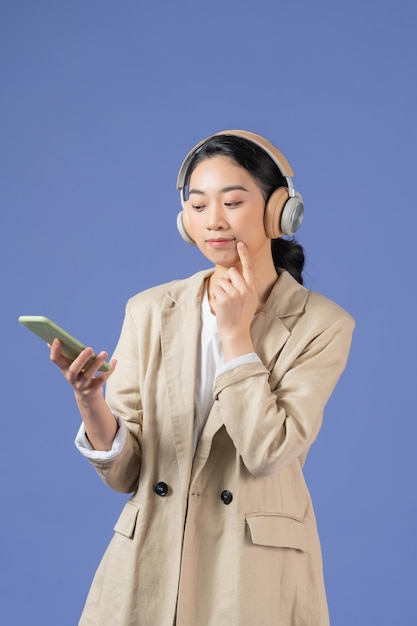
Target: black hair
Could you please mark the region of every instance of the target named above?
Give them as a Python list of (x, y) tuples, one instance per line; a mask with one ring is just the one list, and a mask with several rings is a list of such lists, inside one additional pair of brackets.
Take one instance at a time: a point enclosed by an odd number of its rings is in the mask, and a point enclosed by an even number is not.
[[(275, 189), (282, 186), (287, 187), (287, 182), (278, 167), (264, 149), (253, 142), (243, 137), (233, 135), (221, 134), (209, 138), (194, 154), (187, 169), (186, 180), (187, 185), (193, 171), (199, 163), (209, 158), (220, 155), (228, 157), (242, 167), (246, 169), (262, 190), (266, 203)], [(299, 283), (303, 284), (302, 272), (304, 267), (305, 257), (303, 248), (294, 238), (288, 239), (279, 238), (271, 240), (271, 249), (273, 261), (277, 272), (283, 269), (289, 272)]]

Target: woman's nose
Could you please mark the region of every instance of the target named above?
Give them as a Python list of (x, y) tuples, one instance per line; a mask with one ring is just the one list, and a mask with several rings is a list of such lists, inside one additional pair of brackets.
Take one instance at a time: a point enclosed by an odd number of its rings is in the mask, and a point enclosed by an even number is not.
[(207, 213), (207, 221), (206, 225), (208, 229), (212, 230), (216, 230), (227, 226), (227, 221), (224, 214), (224, 210), (220, 202), (213, 202), (210, 206)]

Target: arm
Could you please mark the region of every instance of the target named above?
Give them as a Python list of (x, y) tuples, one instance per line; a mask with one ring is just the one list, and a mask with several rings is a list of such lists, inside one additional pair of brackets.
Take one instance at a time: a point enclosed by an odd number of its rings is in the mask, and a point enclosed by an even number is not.
[[(261, 363), (250, 363), (234, 367), (218, 376), (214, 384), (214, 395), (224, 424), (247, 468), (254, 475), (273, 475), (296, 458), (304, 456), (320, 429), (324, 407), (346, 364), (354, 323), (352, 318), (337, 305), (315, 295), (308, 300), (307, 308), (294, 327), (271, 372)], [(233, 362), (236, 357), (255, 351), (251, 337), (250, 326), (258, 303), (257, 282), (246, 246), (240, 241), (237, 245), (242, 271), (232, 267), (219, 281), (214, 291), (218, 329), (224, 349), (225, 362)], [(265, 341), (274, 342), (273, 328)]]
[[(99, 353), (91, 366), (84, 371), (84, 366), (93, 353), (92, 348), (86, 348), (71, 365), (62, 355), (60, 341), (54, 341), (51, 347), (51, 360), (58, 365), (67, 381), (72, 385), (77, 403), (85, 428), (86, 435), (93, 449), (97, 451), (111, 450), (118, 427), (115, 415), (127, 426), (126, 436), (123, 436), (121, 449), (109, 455), (89, 455), (88, 459), (104, 482), (113, 489), (125, 493), (129, 493), (135, 490), (138, 482), (141, 462), (141, 411), (138, 378), (135, 374), (138, 368), (137, 347), (129, 315), (126, 315), (125, 321), (116, 351), (116, 355), (120, 354), (120, 367), (116, 368), (117, 358), (110, 360), (111, 371), (96, 375), (98, 370), (107, 357), (107, 353), (103, 352)], [(103, 384), (107, 382), (107, 392), (113, 381), (114, 375), (117, 391), (113, 396), (115, 400), (114, 406), (103, 397)], [(119, 390), (121, 395), (120, 399), (116, 398)]]
[[(305, 454), (317, 435), (321, 425), (323, 410), (346, 364), (354, 324), (352, 318), (345, 314), (319, 330), (309, 330), (309, 326), (319, 325), (320, 311), (317, 311), (313, 321), (309, 315), (301, 322), (299, 330), (295, 329), (279, 357), (271, 373), (261, 364), (251, 364), (243, 365), (221, 375), (215, 381), (214, 394), (225, 426), (249, 472), (255, 475), (273, 475), (296, 458)], [(269, 381), (276, 381), (272, 389)]]

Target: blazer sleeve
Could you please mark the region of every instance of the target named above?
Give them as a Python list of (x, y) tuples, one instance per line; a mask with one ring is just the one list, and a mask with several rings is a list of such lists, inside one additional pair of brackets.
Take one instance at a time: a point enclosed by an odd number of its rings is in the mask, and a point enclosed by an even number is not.
[(139, 357), (138, 334), (129, 301), (126, 308), (125, 316), (119, 340), (113, 356), (117, 359), (117, 367), (107, 383), (106, 390), (106, 400), (114, 415), (121, 419), (126, 427), (127, 431), (123, 446), (118, 454), (108, 459), (100, 459), (88, 458), (89, 462), (93, 465), (101, 479), (111, 488), (119, 492), (130, 493), (137, 489), (141, 467), (142, 449), (142, 405), (139, 388)]
[[(317, 323), (302, 323), (302, 331), (294, 330), (282, 352), (278, 357), (274, 367), (283, 370), (273, 389), (270, 384), (271, 372), (261, 363), (252, 363), (240, 366), (219, 376), (214, 382), (214, 398), (226, 429), (249, 472), (255, 476), (272, 476), (297, 458), (305, 455), (318, 433), (321, 426), (324, 407), (345, 367), (350, 347), (354, 321), (346, 312), (317, 330)], [(315, 315), (317, 321), (321, 315)]]

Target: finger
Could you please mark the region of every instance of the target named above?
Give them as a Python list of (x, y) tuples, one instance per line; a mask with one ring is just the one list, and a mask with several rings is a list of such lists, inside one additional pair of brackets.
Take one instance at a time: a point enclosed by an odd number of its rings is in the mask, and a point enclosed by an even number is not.
[(235, 280), (232, 275), (228, 273), (228, 274), (220, 278), (213, 288), (213, 292), (219, 289), (227, 293), (231, 293), (237, 290), (235, 284), (237, 279), (239, 280), (240, 275), (236, 270)]
[(50, 349), (50, 360), (56, 364), (60, 369), (64, 369), (68, 368), (70, 364), (69, 360), (64, 357), (61, 352), (62, 348), (62, 342), (58, 339), (54, 339), (52, 343), (47, 345)]
[[(94, 392), (97, 388), (102, 387), (113, 373), (116, 367), (117, 362), (114, 358), (110, 362), (111, 369), (109, 371), (99, 372), (95, 367), (93, 371), (90, 367), (84, 372), (83, 372), (77, 377), (75, 385), (79, 391), (83, 391), (84, 393), (90, 391)], [(100, 364), (97, 364), (97, 367), (100, 367)], [(103, 357), (104, 355), (107, 353), (103, 353)]]
[(237, 250), (240, 260), (242, 267), (242, 274), (246, 282), (250, 285), (255, 285), (255, 278), (252, 264), (247, 246), (240, 240), (237, 244)]
[(91, 347), (87, 347), (82, 350), (78, 356), (70, 363), (69, 370), (72, 376), (77, 376), (81, 373), (83, 373), (87, 370), (90, 359), (94, 356), (94, 352)]
[(100, 372), (99, 374), (94, 377), (94, 381), (98, 381), (101, 383), (99, 384), (104, 384), (113, 373), (117, 365), (117, 359), (113, 359), (108, 362), (110, 363), (109, 364), (111, 369), (107, 371)]
[[(96, 355), (93, 360), (89, 364), (90, 358), (87, 362), (85, 368), (83, 368), (82, 373), (88, 378), (93, 378), (99, 372), (100, 368), (104, 363), (108, 357), (108, 353), (106, 351), (102, 351)], [(103, 372), (98, 375), (102, 377)], [(90, 359), (92, 355), (91, 354)]]

